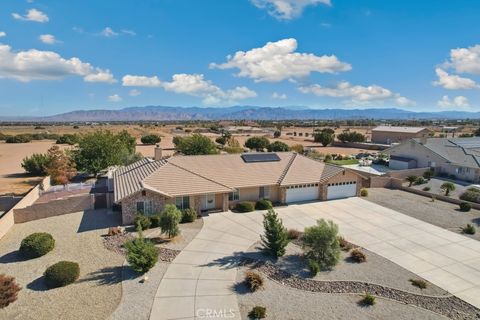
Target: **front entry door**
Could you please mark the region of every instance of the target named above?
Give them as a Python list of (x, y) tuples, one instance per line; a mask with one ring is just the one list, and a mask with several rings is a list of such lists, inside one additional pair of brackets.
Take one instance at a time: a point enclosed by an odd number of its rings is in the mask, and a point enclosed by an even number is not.
[(204, 198), (204, 202), (203, 209), (206, 210), (210, 210), (215, 209), (215, 194), (206, 194)]

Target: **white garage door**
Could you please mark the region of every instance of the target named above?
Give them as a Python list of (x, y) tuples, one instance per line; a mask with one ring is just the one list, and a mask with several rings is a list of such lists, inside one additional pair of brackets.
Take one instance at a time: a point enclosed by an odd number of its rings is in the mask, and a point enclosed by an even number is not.
[(334, 183), (328, 184), (327, 191), (327, 200), (338, 199), (343, 198), (352, 197), (356, 196), (356, 187), (357, 189), (356, 181), (350, 181), (352, 182), (348, 182)]
[(305, 201), (317, 200), (319, 197), (319, 188), (318, 184), (306, 184), (302, 185), (298, 185), (292, 186), (287, 187), (286, 194), (286, 203), (300, 202)]

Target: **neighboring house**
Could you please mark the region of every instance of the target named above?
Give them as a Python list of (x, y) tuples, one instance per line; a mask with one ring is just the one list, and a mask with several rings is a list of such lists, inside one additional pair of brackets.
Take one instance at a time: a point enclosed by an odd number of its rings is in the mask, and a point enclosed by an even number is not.
[(385, 126), (378, 126), (372, 130), (371, 142), (379, 144), (389, 144), (402, 142), (414, 138), (419, 138), (428, 137), (430, 133), (429, 129), (421, 127), (407, 127)]
[(114, 202), (122, 206), (122, 223), (131, 224), (137, 212), (152, 214), (161, 212), (166, 203), (174, 204), (181, 209), (193, 208), (199, 211), (225, 211), (232, 207), (239, 201), (255, 201), (261, 199), (269, 199), (273, 202), (286, 203), (314, 200), (324, 200), (356, 196), (359, 192), (363, 177), (351, 170), (323, 163), (292, 152), (280, 152), (278, 153), (257, 153), (191, 156), (176, 156), (157, 160), (143, 159), (127, 166), (118, 168), (113, 174), (114, 184)]
[(450, 139), (442, 138), (432, 138), (412, 139), (383, 151), (391, 156), (389, 166), (393, 169), (400, 169), (429, 167), (434, 168), (439, 173), (454, 176), (459, 179), (467, 181), (476, 182), (480, 182), (480, 137), (475, 137), (471, 138), (454, 138)]

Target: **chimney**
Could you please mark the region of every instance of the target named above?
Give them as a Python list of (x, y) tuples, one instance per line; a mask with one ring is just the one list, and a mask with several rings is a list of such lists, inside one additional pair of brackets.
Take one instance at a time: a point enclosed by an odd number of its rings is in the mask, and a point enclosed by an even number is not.
[(155, 147), (154, 152), (154, 160), (161, 160), (162, 158), (162, 149), (158, 143)]

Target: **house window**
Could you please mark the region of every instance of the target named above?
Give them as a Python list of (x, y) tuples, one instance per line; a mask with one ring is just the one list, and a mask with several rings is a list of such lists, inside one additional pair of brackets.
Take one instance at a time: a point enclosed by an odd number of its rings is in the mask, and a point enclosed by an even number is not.
[(181, 210), (183, 210), (189, 208), (190, 208), (189, 196), (185, 196), (181, 197), (176, 197), (175, 199), (176, 203), (176, 207)]
[(233, 191), (235, 192), (230, 192), (229, 195), (229, 201), (238, 201), (239, 199), (239, 191), (237, 190)]
[(259, 198), (262, 199), (269, 199), (270, 193), (269, 194), (270, 188), (268, 186), (266, 187), (260, 187), (259, 190)]
[(153, 208), (152, 201), (148, 200), (144, 201), (140, 201), (136, 202), (136, 206), (137, 212), (147, 215), (151, 215), (153, 212)]

